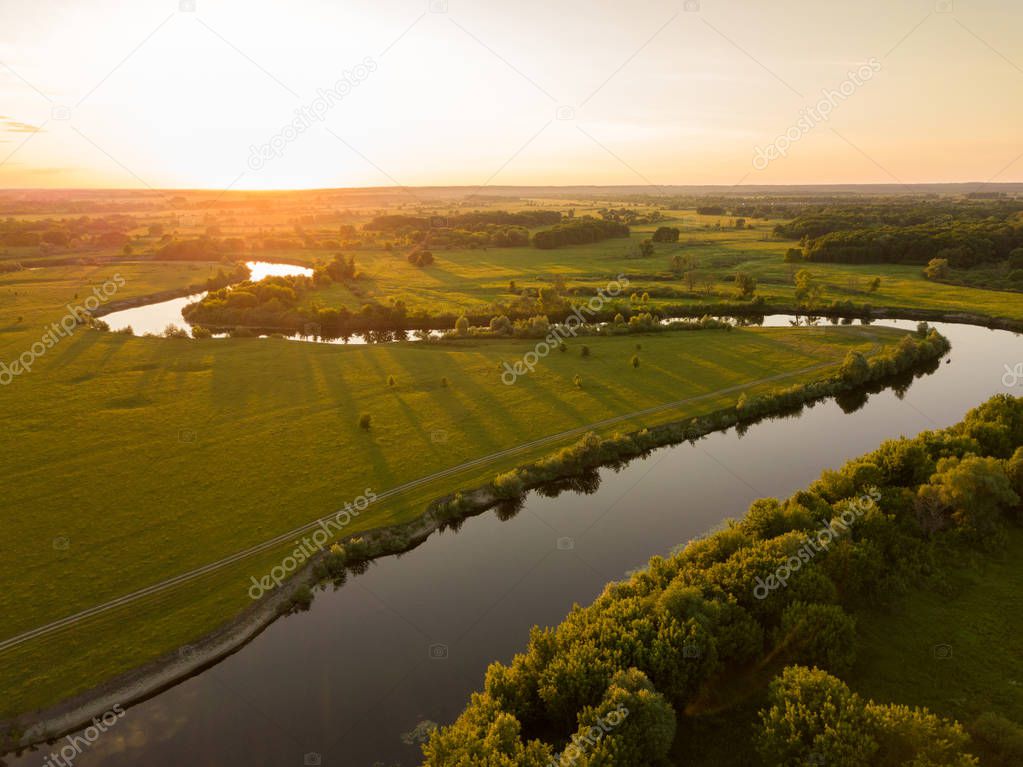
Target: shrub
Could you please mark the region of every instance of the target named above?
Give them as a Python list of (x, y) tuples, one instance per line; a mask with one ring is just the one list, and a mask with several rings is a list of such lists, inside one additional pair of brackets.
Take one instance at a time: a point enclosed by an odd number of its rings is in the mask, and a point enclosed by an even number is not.
[(389, 375), (391, 376), (388, 376), (387, 383), (389, 387), (393, 387), (396, 386), (396, 381), (393, 375)]
[(582, 357), (590, 357), (590, 348), (586, 345), (582, 345), (580, 351)]
[(515, 469), (496, 476), (492, 483), (495, 494), (502, 498), (511, 498), (520, 495), (524, 489), (524, 482), (519, 474)]
[[(1009, 766), (1023, 764), (1023, 726), (1016, 723), (994, 712), (987, 712), (978, 716), (970, 730), (974, 738), (980, 741), (995, 754), (999, 765)], [(1019, 251), (1023, 256), (1023, 248)]]
[(372, 418), (370, 414), (362, 414), (359, 419), (359, 427), (364, 430), (369, 430), (371, 426), (371, 422)]
[(784, 645), (786, 654), (796, 663), (818, 666), (837, 673), (843, 673), (852, 668), (856, 654), (855, 620), (836, 605), (814, 604), (795, 602), (783, 610), (779, 634), (780, 642)]
[(638, 355), (633, 355), (630, 362), (633, 368), (638, 368), (640, 365), (640, 359)]
[(938, 280), (947, 279), (949, 275), (949, 263), (948, 259), (942, 258), (933, 258), (928, 263), (923, 272), (925, 277), (932, 280)]
[(788, 667), (769, 686), (768, 709), (760, 712), (760, 723), (756, 736), (757, 749), (766, 765), (803, 765), (815, 763), (841, 765), (845, 767), (870, 767), (878, 746), (868, 729), (869, 721), (862, 700), (842, 682), (823, 671), (797, 666)]

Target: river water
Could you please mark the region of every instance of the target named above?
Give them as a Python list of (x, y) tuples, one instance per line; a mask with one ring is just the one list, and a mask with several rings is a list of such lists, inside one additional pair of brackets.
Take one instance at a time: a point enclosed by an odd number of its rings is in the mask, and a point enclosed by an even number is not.
[[(710, 435), (696, 443), (661, 448), (619, 470), (599, 469), (599, 486), (548, 497), (532, 491), (516, 515), (489, 512), (466, 521), (459, 530), (436, 534), (410, 553), (373, 562), (365, 573), (351, 576), (343, 587), (318, 592), (310, 610), (278, 620), (238, 653), (135, 707), (73, 763), (77, 767), (135, 765), (178, 767), (182, 765), (418, 765), (416, 729), (426, 722), (448, 723), (456, 717), (492, 660), (506, 661), (526, 644), (530, 626), (558, 624), (574, 603), (589, 604), (607, 582), (742, 513), (756, 497), (788, 495), (815, 479), (822, 471), (875, 448), (882, 440), (954, 424), (972, 407), (996, 393), (1023, 393), (1007, 373), (1023, 360), (1023, 338), (1010, 332), (938, 323), (936, 327), (953, 342), (949, 362), (913, 381), (906, 390), (873, 393), (856, 412), (846, 412), (833, 399), (790, 417), (760, 422), (741, 435), (734, 429)], [(46, 750), (6, 758), (11, 765), (42, 765)], [(916, 324), (890, 321), (877, 324), (912, 328)], [(789, 318), (773, 317), (766, 324), (786, 324)]]
[[(205, 296), (205, 291), (190, 295), (122, 310), (101, 317), (113, 332), (130, 327), (135, 335), (141, 336), (147, 334), (162, 335), (169, 324), (186, 330), (190, 326), (182, 315), (182, 310), (186, 305), (198, 301)], [(279, 263), (256, 261), (250, 261), (245, 264), (250, 269), (250, 281), (258, 281), (270, 276), (312, 276), (313, 272), (311, 268)]]

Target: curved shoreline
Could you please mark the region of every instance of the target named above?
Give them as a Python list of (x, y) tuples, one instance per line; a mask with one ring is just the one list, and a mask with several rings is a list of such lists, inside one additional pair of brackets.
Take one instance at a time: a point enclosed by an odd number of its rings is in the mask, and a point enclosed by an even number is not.
[[(322, 583), (331, 577), (321, 566), (330, 554), (321, 550), (275, 591), (246, 608), (224, 624), (195, 641), (45, 709), (29, 712), (0, 722), (0, 755), (49, 742), (87, 726), (92, 718), (112, 708), (115, 703), (127, 706), (146, 700), (243, 648), (279, 617), (290, 612), (299, 604), (302, 590)], [(408, 522), (351, 534), (341, 539), (342, 544), (358, 537), (369, 544), (371, 553), (347, 565), (358, 564), (407, 551), (423, 543), (434, 531), (481, 513), (511, 498), (495, 491), (493, 481), (470, 490), (449, 493), (430, 502), (422, 515)], [(786, 407), (747, 417), (738, 417), (734, 405), (694, 417), (674, 420), (624, 435), (629, 439), (618, 449), (618, 454), (583, 457), (578, 465), (568, 465), (534, 481), (527, 481), (515, 496), (541, 485), (578, 476), (583, 471), (638, 457), (654, 449), (702, 437), (740, 424), (747, 425), (782, 414)], [(842, 392), (814, 393), (831, 378), (809, 381), (798, 388), (805, 396), (800, 405), (833, 397)], [(517, 466), (514, 472), (537, 475), (540, 461)], [(911, 372), (925, 361), (921, 359), (895, 375)], [(849, 387), (848, 391), (870, 390), (870, 383)], [(944, 357), (948, 349), (941, 348), (928, 363)], [(758, 383), (748, 382), (732, 388), (738, 392)], [(822, 369), (838, 364), (830, 362), (815, 366)], [(680, 403), (667, 403), (672, 408)]]

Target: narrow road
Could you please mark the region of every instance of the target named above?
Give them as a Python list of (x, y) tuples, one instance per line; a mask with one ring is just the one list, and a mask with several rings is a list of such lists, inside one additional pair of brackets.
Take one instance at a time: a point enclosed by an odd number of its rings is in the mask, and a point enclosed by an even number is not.
[[(428, 483), (454, 475), (521, 452), (553, 443), (636, 418), (654, 414), (779, 380), (812, 372), (834, 366), (837, 361), (830, 361), (791, 371), (762, 378), (699, 395), (624, 414), (570, 429), (484, 456), (410, 481), (378, 494), (377, 503)], [(36, 638), (41, 637), (84, 620), (190, 581), (281, 545), (317, 528), (321, 521), (325, 522), (335, 516), (335, 512), (211, 563), (116, 598), (14, 636), (0, 642), (0, 653)], [(876, 345), (868, 354), (874, 354), (880, 345)]]

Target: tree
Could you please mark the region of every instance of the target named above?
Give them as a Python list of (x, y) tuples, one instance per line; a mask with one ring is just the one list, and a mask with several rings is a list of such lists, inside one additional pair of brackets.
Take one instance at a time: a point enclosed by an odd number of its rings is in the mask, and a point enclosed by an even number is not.
[(633, 368), (638, 368), (640, 365), (640, 359), (638, 355), (633, 355), (630, 362)]
[(1014, 490), (1002, 462), (995, 458), (969, 455), (961, 459), (955, 457), (943, 458), (938, 462), (936, 471), (928, 484), (919, 488), (918, 497), (942, 510), (959, 527), (976, 539), (985, 539), (999, 528), (1002, 512), (1015, 509), (1020, 502), (1020, 497)]
[(512, 324), (509, 318), (505, 315), (499, 315), (491, 318), (489, 325), (490, 332), (495, 335), (510, 335), (512, 332)]
[(813, 275), (809, 270), (804, 269), (797, 272), (795, 276), (795, 298), (800, 304), (810, 308), (814, 307), (822, 297), (823, 289), (821, 285), (817, 283)]
[(840, 370), (840, 374), (843, 379), (852, 385), (857, 386), (866, 382), (870, 376), (870, 365), (862, 353), (850, 350), (847, 354)]
[(407, 259), (409, 263), (420, 268), (434, 264), (434, 257), (431, 251), (425, 250), (420, 250), (418, 251), (414, 251), (408, 255)]
[(1023, 247), (1012, 250), (1009, 254), (1007, 265), (1010, 270), (1023, 270)]
[(463, 337), (468, 335), (469, 329), (469, 323), (467, 318), (463, 315), (458, 318), (456, 322), (455, 329), (457, 335)]
[(856, 657), (855, 621), (837, 605), (795, 602), (784, 609), (779, 630), (779, 640), (788, 657), (800, 664), (819, 666), (836, 673), (844, 673), (851, 669)]
[(662, 226), (657, 228), (652, 237), (653, 242), (663, 242), (667, 243), (678, 242), (680, 234), (680, 229), (673, 227)]
[(371, 415), (367, 414), (361, 414), (359, 421), (359, 427), (364, 430), (369, 430), (371, 426)]
[(582, 345), (580, 351), (582, 357), (590, 357), (590, 348), (586, 345)]
[(582, 767), (646, 767), (664, 762), (674, 741), (677, 724), (675, 711), (667, 699), (657, 690), (644, 673), (633, 667), (614, 675), (601, 701), (597, 706), (584, 708), (578, 715), (579, 727), (572, 742), (584, 744), (574, 748), (583, 759), (577, 762), (570, 747), (565, 749), (564, 758), (555, 764), (577, 763)]
[(977, 759), (965, 751), (971, 740), (958, 723), (937, 717), (926, 710), (865, 701), (850, 690), (845, 683), (821, 670), (791, 665), (769, 687), (769, 708), (760, 712), (760, 724), (756, 736), (756, 744), (764, 763), (771, 765), (841, 765), (845, 767), (864, 767), (876, 765), (912, 765), (916, 767), (977, 767)]
[(923, 272), (927, 279), (938, 280), (947, 279), (949, 275), (949, 261), (945, 258), (933, 258), (928, 263)]
[(879, 290), (882, 281), (880, 277), (875, 277), (869, 281), (867, 286), (868, 292), (873, 293), (877, 292)]
[(654, 253), (654, 243), (649, 239), (645, 239), (641, 241), (639, 248), (639, 253), (640, 257), (651, 257)]
[(769, 686), (768, 708), (760, 712), (760, 722), (756, 736), (756, 747), (765, 765), (804, 765), (817, 763), (855, 767), (870, 767), (879, 744), (868, 731), (869, 720), (863, 701), (841, 681), (823, 671), (799, 666), (787, 667)]
[(789, 248), (786, 252), (784, 259), (785, 263), (798, 263), (804, 261), (803, 253), (800, 248)]
[(734, 279), (737, 290), (737, 294), (740, 299), (746, 299), (750, 298), (754, 295), (757, 285), (757, 280), (750, 274), (743, 272), (737, 272)]

